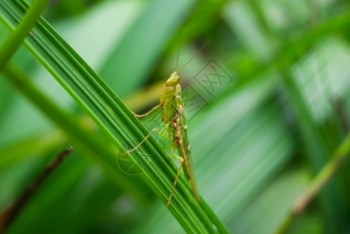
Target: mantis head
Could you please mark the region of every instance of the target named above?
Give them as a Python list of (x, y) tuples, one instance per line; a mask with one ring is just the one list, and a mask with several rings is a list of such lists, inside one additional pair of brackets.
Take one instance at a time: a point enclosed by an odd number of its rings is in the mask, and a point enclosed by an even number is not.
[(165, 82), (165, 86), (175, 86), (179, 84), (180, 79), (178, 75), (177, 71), (176, 71), (172, 73), (169, 79)]

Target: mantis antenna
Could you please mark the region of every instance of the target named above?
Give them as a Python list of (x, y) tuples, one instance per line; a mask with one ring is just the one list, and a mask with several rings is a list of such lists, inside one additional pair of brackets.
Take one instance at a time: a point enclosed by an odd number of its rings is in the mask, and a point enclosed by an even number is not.
[(180, 30), (179, 41), (178, 49), (176, 63), (175, 70), (177, 70), (178, 63), (179, 59), (180, 50), (181, 46), (181, 42), (182, 30)]

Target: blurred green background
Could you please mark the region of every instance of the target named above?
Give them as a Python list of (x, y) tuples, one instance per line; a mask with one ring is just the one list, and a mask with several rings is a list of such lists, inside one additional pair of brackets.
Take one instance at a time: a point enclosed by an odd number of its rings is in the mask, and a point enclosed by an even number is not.
[[(43, 15), (50, 24), (134, 111), (141, 113), (156, 104), (160, 94), (160, 86), (175, 69), (178, 51), (179, 55), (178, 69), (193, 58), (180, 72), (187, 107), (188, 131), (199, 192), (231, 233), (274, 233), (288, 217), (295, 199), (305, 191), (311, 179), (320, 171), (343, 140), (350, 128), (350, 99), (348, 93), (350, 86), (350, 4), (344, 0), (278, 0), (226, 1), (164, 0), (84, 1), (52, 0)], [(38, 190), (8, 230), (8, 233), (116, 233), (180, 233), (184, 232), (176, 220), (135, 174), (122, 172), (145, 191), (142, 195), (126, 193), (110, 179), (102, 168), (76, 150), (55, 170)], [(38, 174), (55, 155), (69, 143), (66, 136), (46, 117), (0, 75), (0, 211), (6, 208)], [(284, 233), (350, 233), (350, 164), (344, 164), (331, 181), (303, 212), (291, 221)], [(36, 85), (62, 107), (79, 116), (85, 115), (66, 92), (35, 59), (27, 48), (22, 46), (11, 60), (33, 78)], [(2, 22), (0, 26), (0, 43), (4, 42), (10, 32)], [(158, 125), (151, 116), (143, 121), (148, 129)], [(214, 75), (216, 70), (221, 76)], [(167, 147), (166, 139), (162, 144)]]

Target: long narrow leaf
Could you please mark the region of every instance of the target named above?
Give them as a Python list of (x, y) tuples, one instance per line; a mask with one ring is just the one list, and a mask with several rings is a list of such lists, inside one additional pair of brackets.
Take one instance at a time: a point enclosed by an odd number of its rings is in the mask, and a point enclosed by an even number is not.
[[(121, 142), (125, 142), (127, 147), (130, 148), (134, 146), (130, 141), (130, 139), (141, 141), (148, 132), (113, 92), (103, 81), (60, 37), (50, 26), (47, 22), (41, 19), (38, 23), (33, 31), (34, 36), (31, 37), (26, 44), (33, 53), (69, 93), (76, 100), (79, 105), (83, 107), (120, 151), (124, 152), (125, 150)], [(225, 228), (207, 206), (203, 199), (197, 204), (192, 197), (188, 183), (184, 180), (180, 179), (177, 189), (177, 193), (169, 207), (170, 210), (186, 231), (193, 233), (198, 232), (226, 232)], [(164, 152), (154, 140), (150, 139), (137, 151), (129, 158), (142, 170), (142, 164), (149, 166), (141, 176), (149, 186), (165, 204), (176, 173), (175, 165), (171, 164)], [(0, 8), (4, 17), (2, 17), (10, 27), (18, 22), (25, 11), (26, 5), (18, 0), (14, 2), (0, 2)], [(140, 152), (141, 150), (146, 152), (152, 156), (152, 163), (149, 163)], [(114, 156), (125, 157), (117, 154)]]

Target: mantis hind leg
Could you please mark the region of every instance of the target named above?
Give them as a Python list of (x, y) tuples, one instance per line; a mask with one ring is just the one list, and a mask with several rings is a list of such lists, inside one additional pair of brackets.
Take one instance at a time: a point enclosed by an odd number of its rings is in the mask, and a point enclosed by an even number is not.
[(174, 182), (169, 196), (168, 198), (167, 205), (168, 206), (170, 205), (172, 197), (173, 197), (175, 191), (176, 185), (181, 174), (182, 166), (183, 168), (184, 159), (180, 156), (174, 153), (172, 153), (170, 157), (172, 157), (177, 158), (180, 162), (179, 168)]

